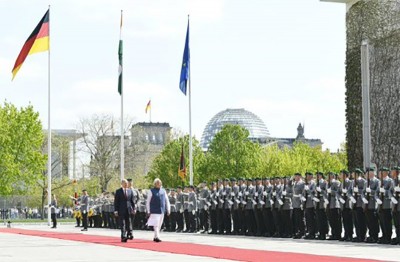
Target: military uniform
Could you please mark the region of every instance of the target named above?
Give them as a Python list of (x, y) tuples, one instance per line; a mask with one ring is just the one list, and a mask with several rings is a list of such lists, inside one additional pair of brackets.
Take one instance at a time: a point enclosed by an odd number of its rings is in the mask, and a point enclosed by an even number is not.
[(194, 190), (193, 186), (191, 186), (192, 190), (188, 194), (188, 206), (189, 222), (189, 226), (186, 228), (189, 228), (189, 233), (193, 233), (197, 232), (196, 213), (198, 208), (197, 203), (197, 198), (196, 194), (193, 190)]
[[(306, 200), (305, 203), (305, 216), (307, 231), (307, 235), (303, 238), (308, 239), (315, 239), (316, 229), (316, 220), (314, 204), (315, 193), (316, 185), (314, 181), (310, 180), (311, 181), (306, 182), (304, 189), (304, 196)], [(307, 173), (306, 175), (311, 176), (311, 180), (312, 178), (312, 174), (311, 173)]]
[(290, 181), (285, 181), (283, 187), (282, 195), (283, 201), (282, 212), (281, 210), (282, 216), (282, 220), (283, 228), (282, 233), (283, 233), (282, 237), (289, 238), (293, 237), (293, 232), (292, 213), (293, 209), (292, 202), (293, 192), (293, 188), (292, 181), (288, 179), (286, 179)]
[(232, 179), (232, 181), (234, 184), (232, 186), (232, 200), (233, 204), (232, 211), (233, 231), (233, 234), (239, 234), (241, 230), (242, 227), (241, 222), (241, 216), (240, 212), (241, 212), (240, 208), (241, 202), (241, 197), (239, 196), (240, 190), (240, 186), (235, 183), (236, 179)]
[(395, 227), (396, 233), (396, 238), (393, 238), (391, 242), (392, 245), (400, 244), (400, 203), (399, 205), (400, 199), (400, 185), (398, 175), (398, 173), (400, 169), (399, 167), (394, 167), (395, 176), (394, 181), (394, 198), (395, 202), (394, 204), (392, 199), (392, 206), (393, 206), (392, 210), (393, 219)]
[(321, 240), (325, 240), (329, 230), (327, 215), (326, 210), (327, 204), (329, 203), (327, 193), (327, 183), (325, 179), (324, 178), (324, 174), (318, 171), (317, 175), (320, 176), (317, 180), (316, 185), (316, 197), (319, 201), (320, 202), (316, 201), (315, 206), (316, 204), (316, 213), (317, 229), (319, 233), (318, 235), (318, 239)]
[(208, 197), (208, 203), (209, 201), (211, 205), (210, 210), (210, 218), (211, 234), (217, 234), (218, 232), (217, 210), (218, 202), (217, 192), (218, 192), (217, 188), (215, 183), (212, 183), (211, 189), (212, 188)]
[(265, 203), (262, 198), (263, 198), (264, 187), (260, 178), (258, 178), (257, 181), (256, 189), (254, 198), (256, 203), (254, 214), (255, 212), (256, 228), (256, 236), (261, 236), (265, 234), (265, 226), (263, 216), (263, 207)]
[(232, 221), (231, 213), (231, 209), (233, 205), (232, 197), (231, 193), (233, 193), (231, 188), (229, 184), (229, 179), (225, 179), (225, 183), (226, 183), (222, 192), (224, 204), (223, 202), (223, 227), (224, 229), (226, 234), (231, 234), (232, 229), (232, 225), (231, 221)]
[[(359, 175), (354, 181), (354, 189), (353, 189), (355, 200), (356, 198), (355, 213), (355, 225), (357, 238), (352, 240), (354, 241), (352, 242), (364, 242), (366, 237), (367, 228), (366, 223), (366, 218), (364, 210), (365, 205), (366, 201), (365, 192), (367, 184), (367, 180), (360, 175), (364, 172), (358, 169), (355, 173)], [(354, 211), (354, 206), (353, 209)]]
[(177, 232), (182, 232), (184, 229), (184, 219), (183, 215), (184, 209), (184, 195), (182, 191), (181, 192), (181, 187), (178, 187), (178, 190), (176, 202), (177, 221)]
[(376, 243), (378, 240), (379, 228), (378, 213), (377, 215), (378, 202), (379, 196), (378, 196), (380, 189), (380, 180), (378, 179), (374, 176), (371, 180), (370, 178), (369, 186), (366, 190), (368, 203), (366, 212), (368, 231), (369, 229), (369, 237), (368, 237), (366, 242), (371, 243)]
[(275, 233), (275, 229), (272, 212), (273, 201), (272, 198), (272, 186), (269, 181), (269, 179), (264, 181), (263, 201), (265, 202), (263, 209), (263, 219), (265, 222), (265, 232), (264, 236), (268, 237), (272, 237)]
[[(392, 226), (392, 212), (391, 214), (392, 206), (392, 198), (394, 194), (394, 183), (393, 179), (386, 175), (386, 177), (382, 179), (382, 184), (380, 190), (381, 200), (382, 202), (379, 216), (381, 224), (382, 234), (382, 239), (378, 242), (384, 244), (389, 244), (391, 241), (393, 224)], [(389, 169), (385, 168), (382, 172), (389, 172)]]
[(337, 240), (341, 239), (342, 226), (341, 222), (340, 207), (340, 201), (339, 203), (340, 195), (340, 186), (341, 184), (339, 180), (337, 180), (337, 176), (338, 175), (334, 174), (334, 178), (330, 181), (328, 189), (329, 211), (329, 215), (328, 217), (331, 228), (331, 235), (330, 240)]
[(252, 180), (248, 178), (248, 186), (246, 190), (244, 191), (245, 203), (246, 201), (245, 210), (245, 214), (247, 227), (247, 231), (246, 234), (249, 235), (254, 236), (256, 232), (256, 224), (254, 211), (254, 207), (256, 203), (254, 199), (254, 197), (256, 189), (254, 185), (252, 184)]
[(282, 196), (283, 187), (280, 182), (280, 178), (275, 178), (275, 182), (273, 186), (273, 199), (274, 203), (272, 206), (272, 211), (275, 229), (275, 233), (273, 237), (281, 237), (283, 234), (283, 230), (281, 213), (281, 209), (283, 205)]
[[(176, 205), (177, 199), (175, 193), (173, 193), (168, 196), (170, 204), (170, 222), (168, 230), (170, 232), (175, 232), (175, 231), (177, 228), (177, 210)], [(173, 192), (176, 192), (174, 191), (176, 190), (172, 189)]]
[(199, 230), (204, 230), (203, 233), (208, 232), (209, 228), (209, 222), (208, 224), (209, 216), (209, 206), (211, 205), (209, 201), (208, 200), (210, 193), (210, 192), (206, 186), (205, 186), (200, 190), (198, 201), (199, 199), (199, 216), (200, 220), (199, 221)]
[[(293, 198), (292, 202), (293, 210), (293, 214), (294, 238), (297, 239), (301, 238), (304, 234), (305, 233), (304, 214), (302, 202), (303, 194), (304, 189), (305, 185), (304, 181), (301, 179), (299, 180), (294, 182), (293, 191)], [(295, 176), (300, 177), (302, 176), (298, 173), (296, 173)]]
[[(355, 200), (353, 196), (352, 197), (353, 194), (354, 180), (351, 180), (347, 177), (346, 177), (342, 183), (342, 184), (341, 192), (342, 198), (345, 202), (342, 205), (342, 215), (344, 230), (344, 237), (340, 240), (345, 241), (352, 241), (353, 235), (353, 226), (352, 208), (354, 204)], [(343, 173), (347, 176), (349, 175), (345, 173)]]

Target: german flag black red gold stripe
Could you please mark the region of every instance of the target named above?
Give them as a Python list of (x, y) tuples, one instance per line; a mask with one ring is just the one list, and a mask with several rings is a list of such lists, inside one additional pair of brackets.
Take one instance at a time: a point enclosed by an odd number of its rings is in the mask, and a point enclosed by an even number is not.
[(48, 10), (38, 24), (26, 41), (23, 46), (16, 60), (14, 67), (12, 71), (13, 76), (12, 79), (14, 79), (17, 73), (28, 55), (49, 50), (49, 10)]

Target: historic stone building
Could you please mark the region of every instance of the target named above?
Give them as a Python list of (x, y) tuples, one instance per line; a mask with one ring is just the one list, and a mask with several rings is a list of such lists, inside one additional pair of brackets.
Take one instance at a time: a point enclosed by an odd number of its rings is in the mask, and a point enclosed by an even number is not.
[(398, 133), (400, 129), (400, 12), (400, 0), (320, 0), (326, 2), (335, 2), (346, 3), (347, 48), (346, 53), (346, 121), (349, 168), (359, 167), (363, 165), (362, 108), (361, 73), (361, 44), (365, 39), (369, 42), (370, 84), (370, 105), (372, 157), (371, 161), (379, 166), (393, 166), (399, 164), (400, 140)]

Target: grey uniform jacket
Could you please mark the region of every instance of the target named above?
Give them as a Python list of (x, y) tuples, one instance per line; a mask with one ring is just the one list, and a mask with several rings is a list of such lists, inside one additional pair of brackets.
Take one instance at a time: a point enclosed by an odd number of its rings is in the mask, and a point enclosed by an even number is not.
[(275, 196), (273, 196), (274, 202), (273, 208), (280, 209), (282, 207), (279, 202), (279, 200), (281, 200), (283, 204), (282, 193), (283, 189), (283, 185), (279, 184), (274, 186), (274, 189), (273, 194), (275, 191)]
[(174, 197), (170, 195), (171, 196), (168, 196), (170, 204), (170, 211), (171, 213), (176, 212), (177, 212), (176, 205), (176, 196), (174, 196)]
[(232, 189), (229, 185), (225, 187), (223, 193), (223, 197), (224, 201), (223, 206), (224, 209), (231, 209), (232, 205), (233, 205), (231, 193), (232, 191)]
[(376, 201), (379, 197), (380, 185), (381, 184), (380, 180), (375, 177), (372, 179), (370, 179), (370, 182), (369, 187), (371, 190), (370, 194), (369, 192), (368, 209), (373, 210), (378, 208), (378, 205)]
[(272, 185), (266, 185), (265, 184), (264, 189), (263, 195), (265, 195), (263, 198), (265, 203), (264, 208), (269, 209), (273, 206), (271, 205), (272, 195)]
[(177, 194), (176, 204), (176, 208), (177, 212), (181, 213), (183, 211), (184, 197), (182, 192)]
[(88, 212), (89, 210), (89, 196), (82, 195), (80, 199), (80, 208), (81, 212)]
[(391, 202), (392, 204), (391, 198), (393, 197), (394, 193), (394, 180), (391, 178), (387, 176), (384, 180), (383, 178), (383, 183), (382, 188), (383, 186), (384, 194), (383, 192), (384, 198), (382, 208), (385, 209), (391, 209), (392, 205)]
[[(255, 196), (254, 198), (257, 203), (257, 206), (255, 206), (259, 209), (262, 209), (264, 205), (266, 203), (263, 200), (263, 196), (264, 186), (262, 185), (260, 185), (256, 187), (256, 191)], [(264, 202), (264, 204), (262, 203)]]
[(224, 207), (224, 193), (223, 195), (224, 190), (223, 186), (222, 186), (217, 189), (217, 201), (218, 199), (217, 208), (219, 209), (223, 209)]
[(254, 196), (256, 189), (253, 185), (249, 185), (247, 189), (244, 194), (246, 203), (246, 210), (249, 210), (254, 209)]
[(211, 210), (216, 210), (218, 204), (217, 195), (216, 197), (217, 190), (211, 190), (209, 195), (208, 198), (208, 202), (210, 202), (211, 206)]
[(341, 195), (342, 197), (345, 201), (345, 203), (343, 207), (348, 209), (352, 209), (353, 205), (353, 204), (351, 201), (351, 197), (353, 194), (353, 190), (354, 182), (353, 180), (345, 179), (344, 183), (343, 181), (342, 189), (345, 189), (346, 191), (345, 193), (344, 190), (341, 190)]
[(299, 208), (299, 210), (302, 206), (302, 202), (301, 197), (302, 197), (305, 185), (304, 181), (300, 180), (300, 181), (294, 183), (293, 190), (293, 200), (292, 202), (293, 208)]
[(239, 209), (241, 201), (241, 197), (239, 196), (240, 188), (238, 185), (234, 185), (232, 188), (232, 192), (234, 193), (233, 200), (233, 209), (235, 210)]
[(204, 209), (206, 205), (208, 209), (208, 204), (210, 203), (208, 199), (209, 197), (210, 192), (206, 186), (205, 188), (201, 189), (200, 193), (199, 194), (199, 207), (198, 205), (199, 210), (204, 210)]
[[(316, 189), (316, 185), (315, 181), (311, 180), (307, 185), (306, 183), (304, 191), (305, 193), (306, 203), (305, 208), (314, 208), (314, 202), (313, 198), (315, 197)], [(306, 190), (306, 186), (308, 186), (308, 190)]]
[[(316, 208), (321, 209), (325, 209), (326, 207), (325, 200), (329, 199), (328, 198), (327, 193), (327, 184), (326, 180), (322, 179), (320, 179), (318, 185), (316, 182), (316, 190), (315, 197), (319, 199), (321, 201), (317, 203), (316, 204)], [(320, 188), (320, 192), (317, 191), (318, 187)]]
[(51, 214), (55, 214), (56, 213), (57, 201), (53, 199), (53, 201), (52, 199), (50, 206), (51, 204)]
[(190, 192), (188, 195), (188, 210), (189, 212), (196, 211), (197, 211), (197, 197), (195, 192)]
[(332, 209), (340, 208), (340, 204), (339, 200), (340, 196), (340, 186), (341, 184), (339, 180), (333, 179), (330, 184), (330, 189), (331, 193), (327, 195), (329, 195), (329, 208)]
[[(358, 191), (359, 192), (354, 192), (354, 197), (356, 198), (356, 207), (361, 208), (365, 207), (364, 206), (363, 200), (366, 196), (365, 195), (365, 191), (367, 184), (367, 180), (363, 178), (359, 178), (353, 183), (355, 183), (354, 187), (357, 187)], [(354, 189), (352, 190), (354, 191)]]
[[(289, 210), (293, 209), (292, 203), (293, 189), (292, 183), (288, 183), (288, 184), (284, 186), (282, 194), (283, 201), (284, 203), (282, 207), (283, 210)], [(283, 192), (286, 192), (286, 194), (284, 197)]]

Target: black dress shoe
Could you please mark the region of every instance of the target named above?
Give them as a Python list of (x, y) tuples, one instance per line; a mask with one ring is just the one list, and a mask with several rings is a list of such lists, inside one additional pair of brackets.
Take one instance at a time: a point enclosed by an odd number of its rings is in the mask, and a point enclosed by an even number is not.
[(121, 242), (127, 242), (128, 238), (121, 238)]
[(134, 234), (128, 234), (128, 239), (131, 240), (134, 238), (133, 235)]
[(82, 231), (88, 231), (88, 229), (84, 229), (86, 228), (82, 229), (80, 230)]
[(163, 242), (158, 238), (154, 238), (153, 241), (158, 243), (159, 242)]

